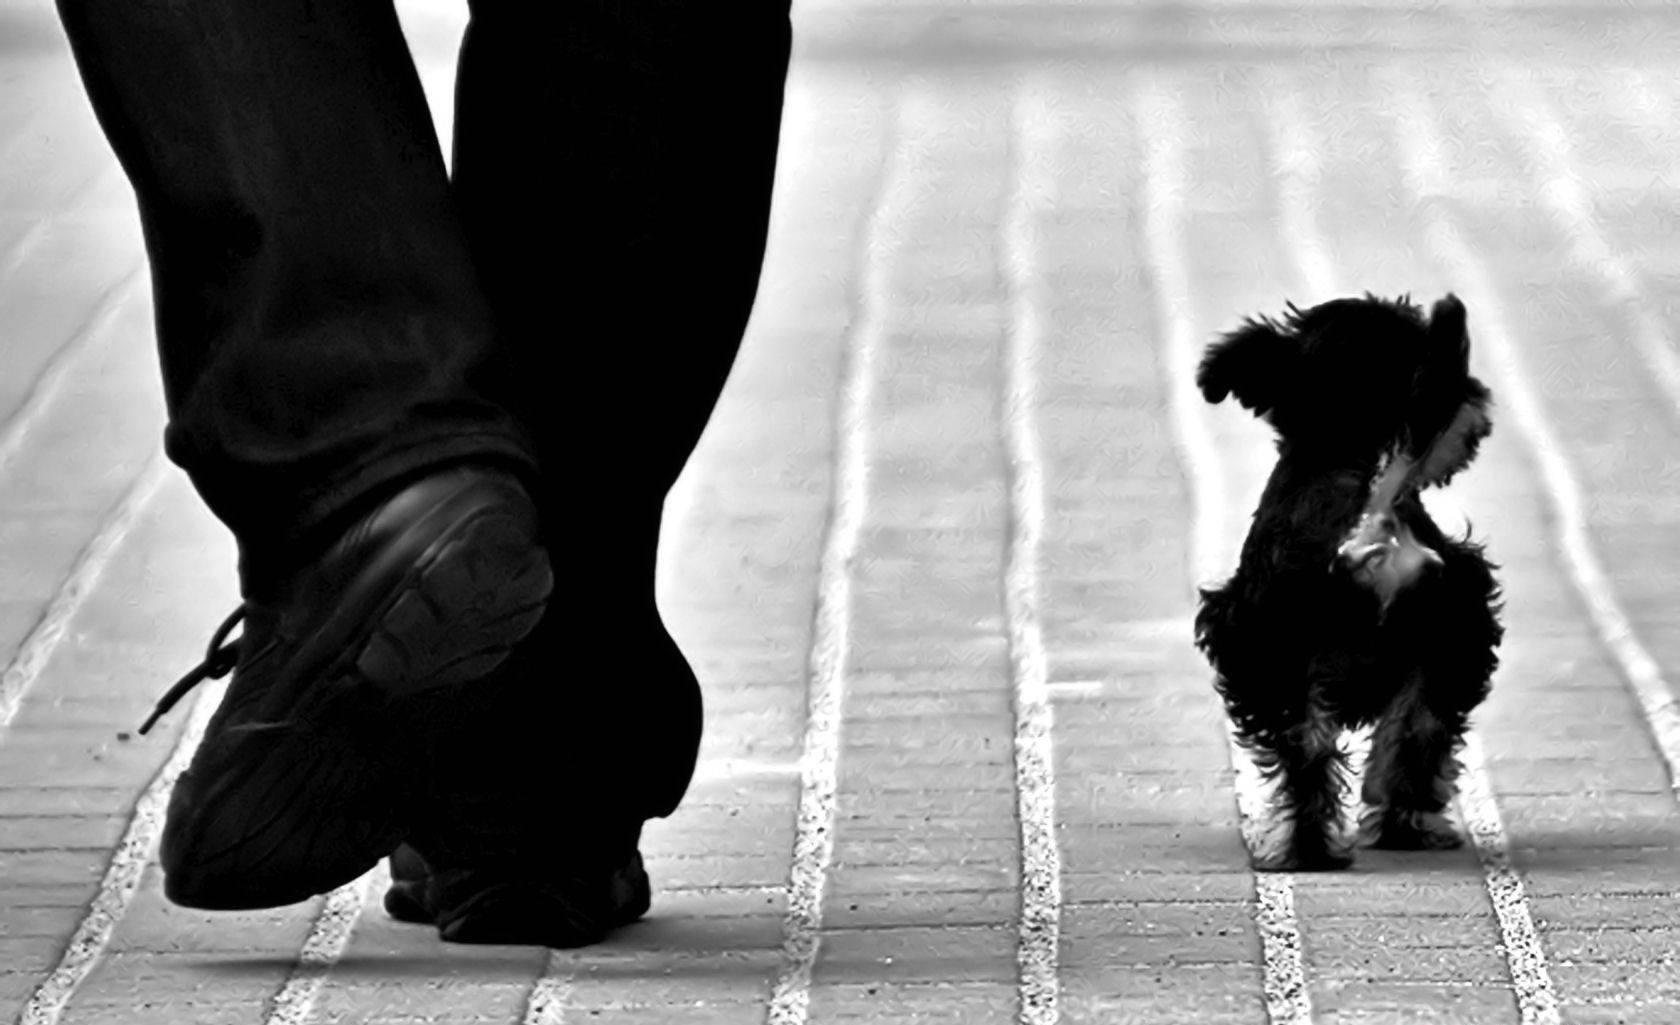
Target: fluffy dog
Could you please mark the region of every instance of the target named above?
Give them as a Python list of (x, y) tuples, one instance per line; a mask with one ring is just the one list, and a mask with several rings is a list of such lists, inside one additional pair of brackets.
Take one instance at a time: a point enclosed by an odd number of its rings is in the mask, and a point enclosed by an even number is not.
[(1450, 294), (1427, 315), (1405, 297), (1390, 301), (1368, 295), (1289, 311), (1282, 319), (1252, 318), (1208, 347), (1196, 379), (1206, 401), (1217, 403), (1229, 395), (1275, 428), (1279, 455), (1254, 516), (1235, 575), (1220, 587), (1204, 589), (1194, 627), (1240, 741), (1276, 786), (1270, 831), (1253, 856), (1257, 869), (1341, 869), (1353, 860), (1341, 813), (1349, 775), (1340, 737), (1349, 728), (1374, 725), (1360, 821), (1363, 840), (1373, 846), (1404, 849), (1451, 848), (1462, 842), (1444, 814), (1456, 786), (1457, 756), (1470, 712), (1487, 696), (1502, 634), (1498, 585), (1480, 544), (1447, 537), (1425, 511), (1418, 490), (1445, 483), (1471, 460), (1489, 429), (1490, 391), (1469, 372), (1465, 306)]

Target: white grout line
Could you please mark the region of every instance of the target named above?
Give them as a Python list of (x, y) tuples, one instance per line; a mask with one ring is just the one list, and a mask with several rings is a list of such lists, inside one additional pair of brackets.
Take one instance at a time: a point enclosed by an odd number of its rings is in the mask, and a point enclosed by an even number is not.
[(1023, 1025), (1052, 1025), (1060, 1019), (1058, 967), (1061, 901), (1061, 859), (1057, 844), (1052, 713), (1040, 609), (1039, 558), (1045, 519), (1045, 485), (1035, 413), (1037, 373), (1043, 357), (1045, 286), (1036, 264), (1040, 245), (1036, 222), (1054, 207), (1053, 112), (1042, 89), (1030, 82), (1022, 86), (1012, 106), (1009, 133), (1012, 181), (1003, 227), (1003, 284), (1010, 317), (1005, 339), (1003, 422), (1011, 530), (1006, 554), (1004, 596), (1015, 713), (1014, 755), (1021, 866), (1021, 900), (1017, 954), (1019, 977), (1019, 1022)]
[(1523, 143), (1536, 163), (1540, 198), (1568, 239), (1574, 265), (1600, 280), (1611, 303), (1629, 319), (1633, 344), (1667, 399), (1673, 413), (1680, 414), (1680, 360), (1659, 317), (1652, 310), (1638, 269), (1614, 249), (1597, 221), (1592, 200), (1582, 178), (1574, 166), (1574, 148), (1566, 130), (1533, 85), (1505, 66), (1493, 77), (1492, 104), (1513, 117), (1527, 131)]
[(1600, 640), (1615, 659), (1642, 710), (1668, 772), (1676, 798), (1680, 800), (1680, 705), (1656, 661), (1644, 648), (1617, 599), (1609, 577), (1598, 558), (1588, 533), (1583, 492), (1563, 447), (1553, 431), (1507, 327), (1494, 285), (1481, 259), (1442, 206), (1451, 199), (1449, 173), (1443, 162), (1441, 139), (1414, 82), (1395, 79), (1396, 112), (1410, 189), (1424, 205), (1427, 235), (1436, 252), (1467, 284), (1465, 291), (1477, 296), (1483, 328), (1477, 333), (1496, 368), (1502, 386), (1495, 389), (1534, 458), (1554, 512), (1552, 524), (1571, 582), (1585, 603)]
[(575, 962), (566, 951), (551, 951), (544, 973), (536, 980), (527, 999), (525, 1012), (521, 1020), (522, 1025), (563, 1025), (567, 1005), (570, 1000), (574, 986), (573, 977)]
[(0, 467), (4, 467), (16, 457), (28, 435), (39, 423), (43, 415), (66, 382), (75, 375), (82, 355), (102, 337), (130, 300), (138, 294), (139, 284), (148, 280), (146, 266), (142, 263), (124, 275), (102, 293), (90, 306), (88, 316), (70, 337), (53, 353), (32, 384), (26, 398), (0, 428)]
[(1497, 918), (1522, 1025), (1560, 1025), (1561, 1017), (1544, 952), (1529, 908), (1525, 885), (1511, 862), (1508, 843), (1487, 773), (1479, 737), (1473, 732), (1468, 735), (1459, 756), (1463, 770), (1459, 783), (1458, 805), (1466, 827), (1483, 868), (1485, 885)]
[(128, 826), (112, 854), (98, 892), (68, 942), (55, 968), (33, 993), (18, 1019), (18, 1025), (55, 1025), (75, 990), (82, 984), (106, 948), (116, 926), (133, 900), (161, 831), (170, 794), (177, 777), (183, 772), (202, 738), (207, 722), (221, 700), (223, 687), (218, 684), (202, 690), (170, 755), (138, 800)]
[[(1191, 572), (1197, 583), (1220, 575), (1229, 549), (1220, 515), (1228, 506), (1219, 452), (1200, 408), (1203, 401), (1193, 379), (1199, 356), (1193, 330), (1190, 285), (1182, 236), (1184, 212), (1183, 113), (1178, 100), (1152, 80), (1140, 89), (1134, 123), (1145, 144), (1144, 210), (1147, 261), (1156, 279), (1157, 319), (1166, 336), (1163, 355), (1170, 384), (1169, 409), (1192, 493)], [(1255, 872), (1256, 922), (1262, 946), (1262, 985), (1268, 1016), (1273, 1025), (1310, 1023), (1313, 1011), (1305, 982), (1299, 926), (1294, 911), (1294, 879), (1289, 873)], [(1245, 838), (1252, 849), (1255, 829), (1265, 820), (1265, 785), (1255, 764), (1228, 736), (1237, 802), (1244, 821)]]
[(774, 984), (767, 1015), (768, 1025), (802, 1025), (808, 1019), (811, 982), (820, 943), (824, 897), (833, 851), (843, 695), (848, 664), (853, 571), (868, 501), (870, 420), (876, 363), (885, 340), (891, 293), (891, 264), (894, 254), (908, 243), (904, 223), (912, 176), (907, 164), (906, 113), (901, 103), (895, 110), (873, 202), (861, 232), (856, 307), (844, 349), (841, 388), (835, 422), (836, 444), (831, 510), (819, 566), (817, 601), (808, 664), (806, 725), (801, 766), (801, 791), (783, 931), (783, 963)]
[(381, 891), (391, 883), (388, 870), (383, 859), (375, 869), (329, 893), (306, 938), (291, 972), (271, 1003), (263, 1025), (303, 1025), (311, 1019), (319, 995), (330, 973), (347, 947), (356, 923), (368, 901), (369, 893), (376, 888)]
[(4, 731), (14, 719), (23, 700), (65, 638), (70, 620), (80, 609), (167, 476), (170, 466), (161, 449), (154, 450), (132, 483), (83, 550), (38, 621), (0, 674), (0, 731)]
[[(1480, 739), (1473, 729), (1467, 734), (1460, 755), (1461, 770), (1457, 796), (1459, 812), (1482, 866), (1484, 881), (1503, 941), (1502, 945), (1523, 1025), (1552, 1025), (1560, 1020), (1544, 953), (1538, 941), (1522, 881), (1510, 863), (1508, 844), (1483, 757)], [(1295, 242), (1309, 249), (1322, 243), (1297, 238)], [(1311, 203), (1310, 193), (1301, 198)], [(1303, 134), (1311, 132), (1303, 126), (1300, 130)]]

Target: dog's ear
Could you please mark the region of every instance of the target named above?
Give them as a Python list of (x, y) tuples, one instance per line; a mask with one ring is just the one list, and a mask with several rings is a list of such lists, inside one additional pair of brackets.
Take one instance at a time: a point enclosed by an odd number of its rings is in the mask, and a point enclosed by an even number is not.
[(1450, 293), (1434, 304), (1430, 312), (1429, 331), (1431, 347), (1434, 352), (1443, 356), (1450, 354), (1457, 356), (1462, 365), (1467, 366), (1469, 349), (1466, 307), (1454, 294)]
[(1206, 401), (1217, 404), (1230, 394), (1258, 416), (1263, 416), (1278, 405), (1295, 371), (1300, 355), (1298, 339), (1291, 328), (1262, 317), (1248, 319), (1240, 328), (1224, 335), (1208, 348), (1199, 366), (1196, 381)]

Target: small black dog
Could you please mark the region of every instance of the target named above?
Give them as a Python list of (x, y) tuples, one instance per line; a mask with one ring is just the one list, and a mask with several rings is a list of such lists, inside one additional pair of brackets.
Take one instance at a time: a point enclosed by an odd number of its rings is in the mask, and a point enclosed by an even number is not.
[(1458, 772), (1457, 755), (1471, 710), (1487, 696), (1502, 634), (1498, 585), (1480, 544), (1446, 537), (1418, 500), (1419, 488), (1444, 483), (1471, 460), (1488, 431), (1490, 392), (1469, 372), (1465, 306), (1449, 294), (1427, 316), (1405, 297), (1392, 301), (1369, 296), (1331, 301), (1304, 311), (1291, 306), (1283, 319), (1252, 318), (1210, 346), (1199, 367), (1197, 383), (1209, 403), (1232, 395), (1277, 431), (1279, 457), (1253, 518), (1236, 574), (1221, 587), (1202, 590), (1195, 639), (1217, 672), (1216, 685), (1241, 741), (1276, 785), (1276, 827), (1253, 857), (1257, 869), (1340, 869), (1353, 860), (1340, 815), (1349, 773), (1340, 741), (1345, 729), (1375, 724), (1363, 792), (1362, 833), (1371, 846), (1402, 849), (1455, 848), (1461, 841), (1444, 814)]

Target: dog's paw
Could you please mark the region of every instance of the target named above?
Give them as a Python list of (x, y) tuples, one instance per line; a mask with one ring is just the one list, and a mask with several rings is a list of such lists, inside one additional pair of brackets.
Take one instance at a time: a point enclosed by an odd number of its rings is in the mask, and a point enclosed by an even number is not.
[(1448, 850), (1463, 846), (1463, 838), (1444, 814), (1418, 811), (1400, 811), (1389, 809), (1374, 809), (1362, 819), (1361, 834), (1364, 845), (1372, 848), (1392, 850)]

